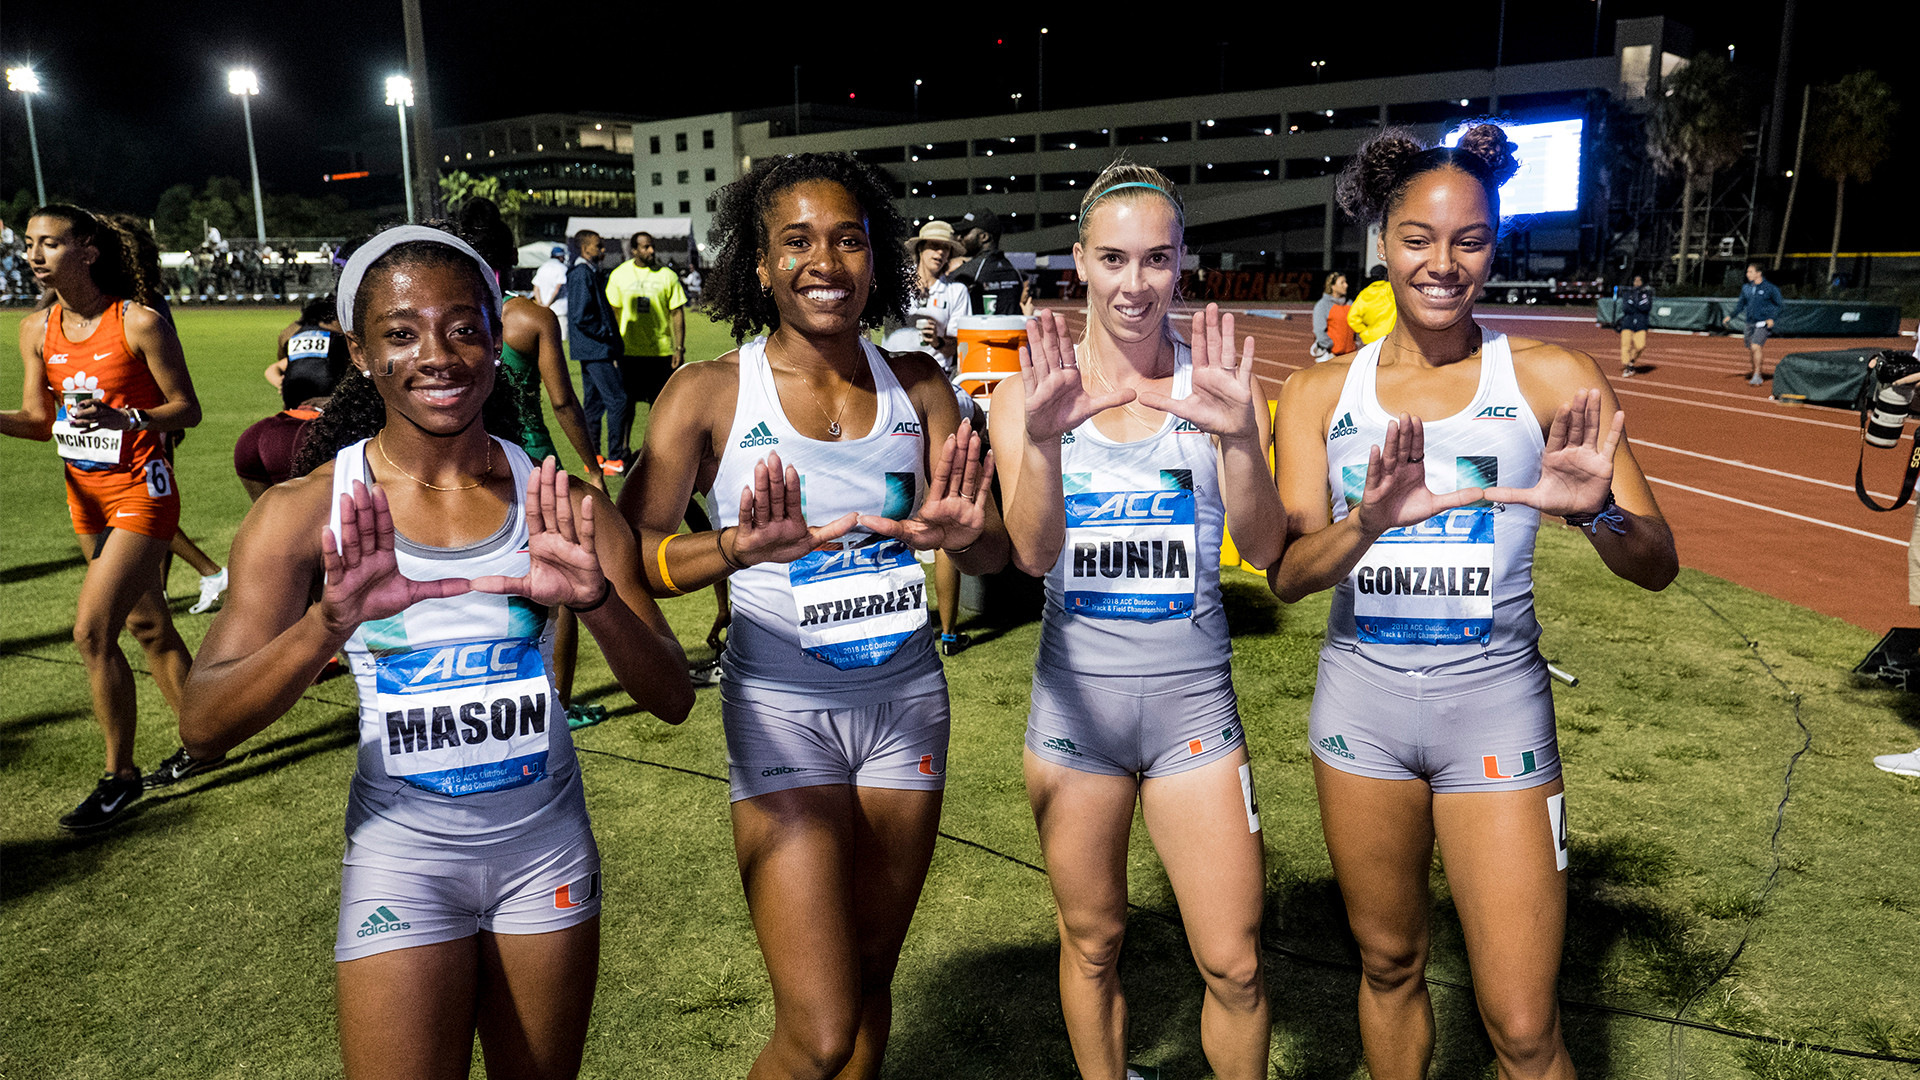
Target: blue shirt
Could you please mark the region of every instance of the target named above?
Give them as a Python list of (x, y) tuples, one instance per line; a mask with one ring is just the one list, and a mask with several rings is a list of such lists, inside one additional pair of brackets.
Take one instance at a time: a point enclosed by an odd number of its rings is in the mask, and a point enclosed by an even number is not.
[(564, 292), (568, 307), (569, 335), (568, 344), (571, 357), (575, 362), (591, 362), (619, 358), (623, 353), (619, 328), (605, 293), (606, 273), (581, 258), (569, 270)]
[(1760, 283), (1748, 283), (1742, 286), (1740, 301), (1732, 313), (1732, 317), (1739, 317), (1744, 313), (1749, 326), (1776, 319), (1784, 303), (1783, 295), (1774, 284), (1763, 279)]

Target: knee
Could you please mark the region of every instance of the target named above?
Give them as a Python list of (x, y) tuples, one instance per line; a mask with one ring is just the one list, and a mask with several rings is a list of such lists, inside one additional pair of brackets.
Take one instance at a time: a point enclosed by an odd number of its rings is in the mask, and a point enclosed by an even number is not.
[(1507, 1073), (1520, 1076), (1539, 1075), (1563, 1052), (1557, 1009), (1551, 999), (1537, 1002), (1493, 1005), (1487, 1002), (1481, 1002), (1482, 1014), (1490, 1040)]
[(1361, 943), (1361, 967), (1368, 989), (1377, 994), (1391, 994), (1401, 992), (1411, 985), (1417, 985), (1423, 977), (1427, 956), (1425, 942), (1407, 939), (1406, 941)]
[(1089, 977), (1101, 976), (1114, 971), (1117, 967), (1125, 935), (1125, 922), (1102, 919), (1083, 923), (1068, 924), (1063, 920), (1061, 926), (1063, 959), (1082, 974)]
[(1265, 1000), (1264, 976), (1257, 945), (1255, 941), (1247, 943), (1247, 947), (1215, 955), (1196, 952), (1196, 959), (1210, 996), (1234, 1012), (1252, 1012)]
[(84, 659), (90, 663), (118, 653), (119, 628), (110, 624), (104, 618), (90, 617), (83, 613), (74, 626), (73, 635), (74, 644)]
[(167, 643), (168, 639), (174, 635), (170, 619), (162, 618), (136, 610), (126, 620), (126, 629), (145, 650), (151, 651)]
[(789, 1075), (800, 1077), (818, 1077), (822, 1080), (837, 1075), (851, 1059), (855, 1050), (858, 1031), (858, 1014), (850, 1012), (840, 1016), (814, 1015), (803, 1018), (779, 1033), (776, 1038)]

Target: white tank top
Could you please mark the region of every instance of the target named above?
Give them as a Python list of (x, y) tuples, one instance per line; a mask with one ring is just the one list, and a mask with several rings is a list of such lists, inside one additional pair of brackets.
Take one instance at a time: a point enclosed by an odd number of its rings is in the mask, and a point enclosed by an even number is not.
[[(1334, 593), (1325, 648), (1346, 649), (1394, 670), (1468, 674), (1493, 669), (1534, 652), (1540, 629), (1534, 613), (1531, 570), (1539, 513), (1526, 506), (1481, 503), (1446, 511), (1416, 525), (1391, 530), (1376, 541)], [(1543, 430), (1518, 386), (1507, 336), (1494, 333), (1483, 340), (1480, 382), (1470, 405), (1454, 415), (1424, 422), (1424, 453), (1428, 487), (1443, 494), (1464, 487), (1530, 487), (1539, 480)], [(1352, 363), (1326, 436), (1332, 517), (1339, 523), (1362, 498), (1370, 448), (1381, 444), (1391, 419), (1377, 402), (1376, 377), (1382, 340), (1364, 346)]]
[[(734, 573), (729, 582), (734, 615), (723, 678), (732, 685), (753, 688), (761, 699), (814, 709), (862, 705), (944, 688), (944, 676), (928, 630), (928, 597), (924, 574), (906, 545), (857, 531), (792, 563), (762, 563)], [(879, 349), (863, 341), (878, 403), (873, 428), (862, 438), (823, 443), (800, 434), (784, 417), (762, 336), (740, 347), (737, 407), (708, 498), (718, 528), (738, 524), (740, 491), (753, 485), (753, 466), (774, 450), (800, 473), (805, 520), (817, 526), (851, 512), (902, 519), (917, 511), (927, 487), (922, 419)]]
[[(1061, 457), (1066, 523), (1062, 552), (1045, 578), (1046, 601), (1038, 663), (1053, 670), (1092, 675), (1164, 674), (1213, 669), (1230, 662), (1230, 643), (1218, 580), (1225, 513), (1217, 476), (1217, 451), (1213, 438), (1187, 421), (1168, 414), (1157, 433), (1133, 442), (1116, 442), (1101, 434), (1091, 418), (1062, 437)], [(1184, 399), (1191, 391), (1191, 358), (1187, 345), (1177, 343), (1171, 397)]]
[[(471, 593), (419, 602), (394, 617), (360, 624), (344, 647), (359, 695), (359, 754), (347, 810), (347, 831), (353, 842), (394, 856), (453, 859), (505, 853), (538, 817), (580, 797), (574, 749), (552, 678), (552, 630), (547, 609), (523, 597)], [(532, 465), (518, 445), (493, 440), (512, 469), (515, 498), (499, 531), (475, 544), (456, 549), (421, 546), (396, 533), (396, 559), (400, 572), (415, 581), (527, 574), (529, 538), (522, 498)], [(335, 457), (330, 525), (339, 536), (339, 497), (357, 480), (371, 484), (363, 441), (344, 448)]]

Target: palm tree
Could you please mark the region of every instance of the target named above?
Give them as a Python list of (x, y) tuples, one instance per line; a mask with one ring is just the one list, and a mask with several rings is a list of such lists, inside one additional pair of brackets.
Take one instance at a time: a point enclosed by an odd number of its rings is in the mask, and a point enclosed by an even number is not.
[(1694, 191), (1710, 184), (1712, 174), (1737, 162), (1744, 151), (1746, 99), (1744, 83), (1723, 54), (1704, 51), (1662, 81), (1666, 93), (1657, 104), (1648, 127), (1648, 151), (1661, 174), (1682, 176), (1682, 220), (1680, 229), (1677, 280), (1685, 280), (1692, 237)]
[(1836, 277), (1843, 216), (1845, 188), (1849, 179), (1868, 182), (1874, 169), (1890, 155), (1894, 117), (1900, 109), (1891, 88), (1875, 71), (1868, 70), (1847, 75), (1836, 83), (1818, 88), (1820, 107), (1817, 119), (1819, 167), (1823, 175), (1836, 182), (1836, 205), (1827, 276), (1829, 283)]

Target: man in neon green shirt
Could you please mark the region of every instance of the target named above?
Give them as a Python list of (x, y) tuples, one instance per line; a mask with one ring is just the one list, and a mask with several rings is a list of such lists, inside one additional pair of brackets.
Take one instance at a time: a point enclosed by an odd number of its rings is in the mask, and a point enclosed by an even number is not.
[(605, 292), (617, 319), (624, 349), (620, 367), (627, 398), (627, 405), (618, 420), (621, 430), (630, 432), (639, 400), (652, 404), (672, 371), (684, 361), (686, 294), (675, 270), (658, 265), (652, 235), (640, 231), (629, 240), (630, 259), (615, 269), (609, 277)]

